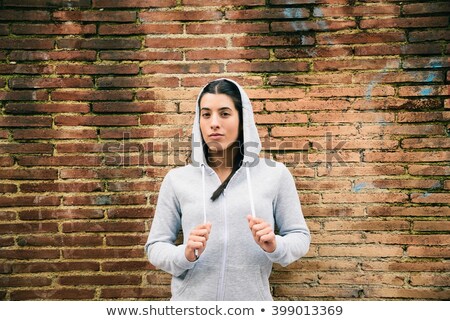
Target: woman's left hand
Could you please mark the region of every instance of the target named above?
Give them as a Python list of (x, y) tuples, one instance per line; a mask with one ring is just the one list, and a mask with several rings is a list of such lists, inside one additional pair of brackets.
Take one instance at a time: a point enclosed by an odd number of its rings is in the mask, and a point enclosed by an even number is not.
[(271, 253), (276, 250), (276, 241), (275, 234), (272, 229), (270, 225), (261, 218), (254, 218), (250, 215), (247, 216), (250, 231), (251, 230), (253, 237), (257, 244), (266, 252)]

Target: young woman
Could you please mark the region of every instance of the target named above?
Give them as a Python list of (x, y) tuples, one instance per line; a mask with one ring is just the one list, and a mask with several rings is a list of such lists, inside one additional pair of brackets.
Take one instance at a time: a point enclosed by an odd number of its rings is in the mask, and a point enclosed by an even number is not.
[[(258, 157), (261, 146), (249, 97), (238, 84), (229, 79), (218, 79), (204, 87), (197, 100), (192, 136), (191, 164), (171, 170), (164, 179), (159, 194), (155, 215), (145, 248), (151, 264), (172, 274), (172, 300), (272, 300), (268, 279), (274, 262), (285, 266), (305, 255), (309, 249), (310, 235), (303, 216), (293, 177), (283, 164)], [(174, 245), (181, 228), (183, 232), (183, 245)], [(274, 232), (276, 226), (279, 234)]]

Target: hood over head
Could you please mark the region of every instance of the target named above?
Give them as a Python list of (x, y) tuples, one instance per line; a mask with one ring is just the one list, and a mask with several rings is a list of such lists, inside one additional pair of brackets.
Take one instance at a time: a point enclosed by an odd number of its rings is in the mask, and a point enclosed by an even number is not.
[[(242, 126), (243, 134), (244, 154), (243, 163), (253, 163), (258, 157), (261, 147), (261, 143), (257, 128), (254, 120), (254, 116), (252, 106), (249, 97), (240, 85), (231, 79), (221, 78), (213, 81), (225, 80), (235, 84), (239, 90), (241, 96), (242, 106), (242, 118), (243, 122)], [(203, 141), (200, 128), (200, 97), (205, 88), (209, 84), (207, 84), (201, 90), (197, 98), (194, 122), (192, 132), (192, 148), (191, 161), (193, 166), (198, 166), (205, 165), (206, 163), (203, 147), (204, 142)]]

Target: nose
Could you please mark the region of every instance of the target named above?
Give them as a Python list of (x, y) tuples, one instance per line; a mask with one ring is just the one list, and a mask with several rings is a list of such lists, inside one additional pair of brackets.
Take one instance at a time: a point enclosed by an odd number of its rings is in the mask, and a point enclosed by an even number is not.
[(211, 120), (210, 125), (211, 129), (216, 129), (220, 127), (220, 125), (219, 118), (217, 114), (213, 113), (211, 117)]

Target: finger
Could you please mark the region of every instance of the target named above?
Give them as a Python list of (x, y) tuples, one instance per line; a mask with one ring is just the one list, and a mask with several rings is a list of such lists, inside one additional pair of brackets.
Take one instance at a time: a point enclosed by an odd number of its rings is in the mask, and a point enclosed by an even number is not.
[(207, 239), (205, 237), (201, 236), (199, 236), (191, 235), (189, 239), (194, 242), (200, 243), (203, 244), (204, 247), (206, 244)]
[(260, 238), (263, 236), (268, 234), (272, 232), (272, 230), (270, 226), (267, 226), (267, 227), (256, 232), (256, 236)]
[(262, 236), (261, 235), (260, 242), (266, 243), (267, 242), (273, 242), (275, 239), (275, 234), (273, 232), (269, 232), (271, 233), (266, 234)]
[(257, 232), (265, 229), (269, 227), (270, 228), (269, 224), (265, 222), (257, 224), (255, 224), (252, 229), (253, 231)]

